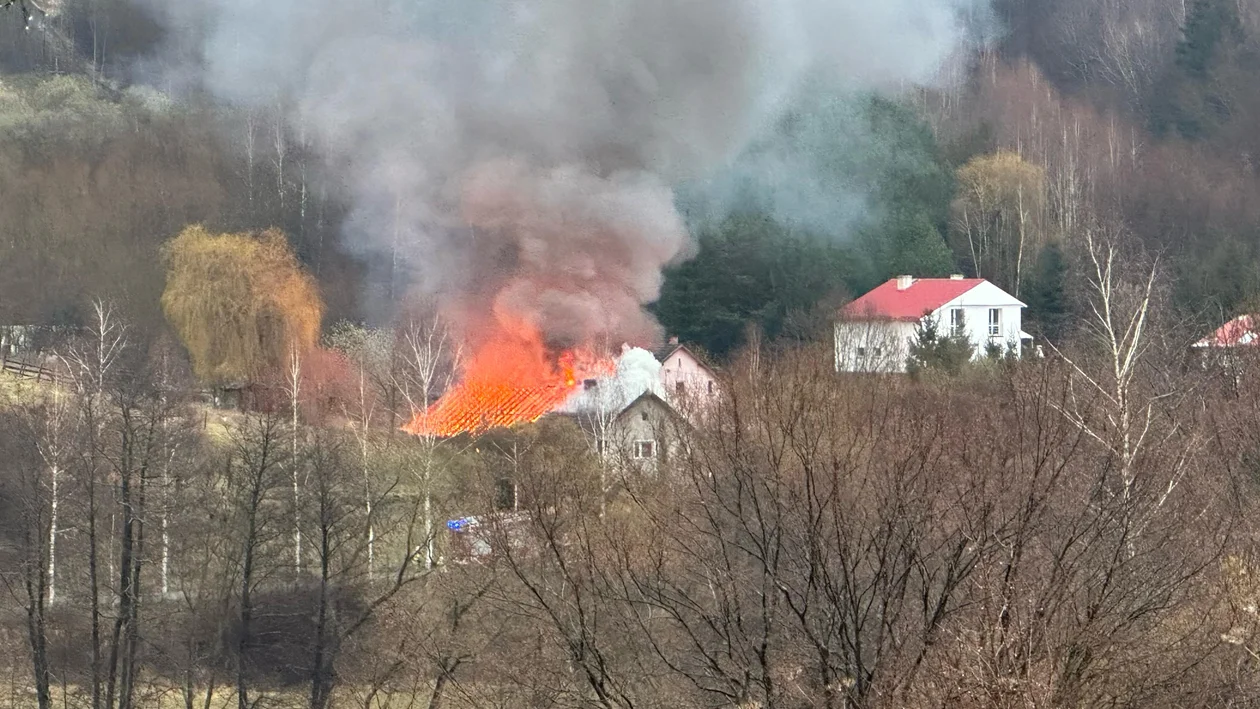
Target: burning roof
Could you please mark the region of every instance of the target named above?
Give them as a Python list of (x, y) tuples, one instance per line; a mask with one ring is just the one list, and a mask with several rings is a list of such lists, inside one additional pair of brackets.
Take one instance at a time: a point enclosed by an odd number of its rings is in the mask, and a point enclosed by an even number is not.
[(519, 423), (533, 422), (560, 406), (570, 396), (574, 387), (570, 385), (555, 384), (533, 387), (524, 387), (506, 383), (470, 383), (459, 385), (444, 396), (425, 413), (420, 415), (405, 428), (409, 433), (445, 437), (466, 433), (479, 433), (498, 427), (507, 427)]
[(546, 347), (538, 330), (525, 323), (511, 322), (499, 327), (475, 349), (473, 355), (463, 363), (460, 381), (425, 411), (419, 413), (403, 430), (413, 434), (446, 437), (467, 433), (480, 433), (493, 428), (533, 422), (562, 406), (582, 385), (583, 380), (608, 374), (615, 370), (615, 361), (591, 348), (579, 347), (555, 353)]

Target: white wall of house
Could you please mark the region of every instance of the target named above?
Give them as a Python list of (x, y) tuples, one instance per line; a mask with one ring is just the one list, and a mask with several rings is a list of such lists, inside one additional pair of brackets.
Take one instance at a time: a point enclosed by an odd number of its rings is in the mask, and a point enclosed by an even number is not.
[(667, 396), (673, 398), (690, 399), (718, 394), (718, 385), (716, 379), (710, 370), (685, 348), (677, 348), (662, 361), (660, 376)]
[(915, 323), (900, 321), (841, 321), (835, 324), (835, 367), (838, 372), (904, 372), (906, 361), (909, 355), (909, 345), (914, 335)]
[(657, 399), (646, 397), (637, 400), (608, 424), (602, 434), (603, 441), (599, 450), (611, 467), (624, 473), (635, 472), (655, 472), (661, 462), (677, 451), (679, 437), (677, 428), (680, 424), (669, 409), (668, 405)]

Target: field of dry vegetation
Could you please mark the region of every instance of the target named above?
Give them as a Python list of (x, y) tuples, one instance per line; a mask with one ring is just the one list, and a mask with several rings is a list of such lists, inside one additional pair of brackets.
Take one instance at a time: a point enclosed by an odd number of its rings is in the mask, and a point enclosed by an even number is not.
[[(674, 431), (683, 443), (650, 474), (604, 464), (569, 419), (553, 418), (475, 439), (436, 440), (398, 434), (384, 409), (408, 401), (388, 388), (409, 386), (405, 356), (381, 370), (362, 363), (362, 396), (321, 417), (298, 390), (271, 410), (211, 419), (170, 349), (129, 337), (125, 322), (104, 307), (96, 324), (59, 347), (63, 381), (11, 399), (1, 412), (0, 535), (5, 703), (23, 707), (477, 707), (1211, 707), (1247, 705), (1260, 697), (1253, 668), (1260, 641), (1254, 504), (1260, 491), (1257, 390), (1250, 362), (1188, 359), (1187, 336), (1150, 269), (1098, 267), (1077, 285), (1092, 310), (1073, 342), (1040, 360), (981, 362), (953, 377), (928, 371), (913, 379), (837, 375), (824, 345), (759, 345), (744, 349), (723, 371), (723, 398), (706, 420)], [(492, 516), (479, 532), (494, 552), (472, 564), (451, 557), (443, 520), (495, 508), (496, 482), (513, 481), (523, 524)], [(1123, 246), (1099, 242), (1091, 264)]]

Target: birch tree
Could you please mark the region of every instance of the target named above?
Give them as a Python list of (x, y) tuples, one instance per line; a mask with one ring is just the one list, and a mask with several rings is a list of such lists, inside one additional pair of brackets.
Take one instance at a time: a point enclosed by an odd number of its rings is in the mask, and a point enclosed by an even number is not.
[(1168, 466), (1160, 472), (1150, 510), (1130, 521), (1136, 534), (1144, 527), (1144, 516), (1164, 505), (1190, 469), (1201, 442), (1191, 420), (1167, 416), (1171, 403), (1188, 392), (1174, 379), (1161, 373), (1154, 356), (1161, 343), (1154, 320), (1160, 270), (1158, 259), (1141, 269), (1127, 269), (1134, 256), (1124, 250), (1123, 231), (1093, 224), (1083, 232), (1086, 305), (1083, 329), (1087, 347), (1078, 353), (1056, 350), (1072, 371), (1070, 400), (1058, 406), (1062, 414), (1105, 452), (1114, 465), (1109, 491), (1118, 497), (1125, 510), (1131, 510), (1140, 474), (1145, 474), (1137, 463), (1142, 456), (1161, 450)]
[[(122, 361), (130, 346), (129, 328), (112, 303), (96, 300), (92, 307), (93, 319), (83, 336), (55, 355), (67, 375), (67, 382), (75, 396), (78, 417), (85, 434), (75, 464), (78, 487), (83, 490), (86, 506), (87, 559), (90, 613), (91, 677), (92, 709), (100, 709), (107, 700), (112, 701), (104, 692), (105, 667), (103, 654), (104, 604), (112, 607), (116, 597), (101, 584), (102, 513), (108, 508), (110, 486), (102, 483), (108, 471), (107, 432), (110, 421), (107, 399), (107, 385), (118, 375)], [(113, 517), (105, 537), (106, 578), (113, 578)]]
[[(399, 368), (396, 384), (407, 404), (412, 420), (425, 421), (433, 401), (452, 384), (457, 372), (460, 352), (444, 322), (439, 318), (435, 317), (428, 320), (411, 319), (403, 329), (400, 346), (403, 365)], [(422, 495), (423, 525), (426, 540), (424, 555), (424, 568), (432, 568), (435, 562), (434, 547), (434, 508), (433, 491), (437, 460), (438, 437), (423, 423), (418, 429), (424, 432), (415, 436), (419, 454), (414, 474)]]
[(374, 382), (374, 375), (388, 370), (390, 355), (391, 340), (388, 331), (358, 327), (348, 323), (337, 325), (329, 339), (331, 346), (347, 355), (355, 365), (356, 385), (353, 409), (347, 404), (344, 412), (357, 443), (362, 485), (362, 497), (365, 513), (363, 518), (367, 543), (367, 563), (370, 579), (375, 565), (376, 527), (373, 503), (376, 494), (372, 479), (372, 430), (378, 409), (378, 389)]

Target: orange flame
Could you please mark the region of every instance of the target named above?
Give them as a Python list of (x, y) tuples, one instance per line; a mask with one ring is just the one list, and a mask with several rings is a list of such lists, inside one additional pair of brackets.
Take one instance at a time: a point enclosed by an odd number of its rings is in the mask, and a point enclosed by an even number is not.
[(499, 327), (496, 335), (479, 346), (463, 364), (461, 381), (425, 411), (418, 414), (402, 430), (417, 435), (447, 437), (465, 433), (480, 433), (493, 428), (535, 421), (561, 406), (583, 379), (612, 373), (615, 362), (584, 347), (566, 351), (557, 356), (549, 354), (538, 331), (528, 325), (517, 323), (510, 327)]

